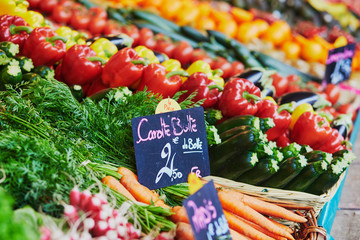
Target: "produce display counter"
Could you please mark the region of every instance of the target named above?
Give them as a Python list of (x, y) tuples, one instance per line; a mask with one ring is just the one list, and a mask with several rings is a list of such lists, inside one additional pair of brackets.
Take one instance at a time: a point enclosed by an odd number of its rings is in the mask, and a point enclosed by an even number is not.
[[(329, 239), (333, 239), (333, 238), (330, 234), (332, 227), (336, 214), (340, 200), (342, 192), (346, 178), (348, 170), (347, 169), (346, 175), (342, 182), (333, 198), (327, 203), (326, 203), (318, 217), (318, 225), (323, 226), (326, 230), (328, 234), (327, 237)], [(350, 138), (350, 142), (354, 146), (357, 139), (357, 137), (360, 127), (360, 117), (359, 113), (360, 111), (358, 111), (358, 115), (355, 121), (354, 126), (353, 132)]]

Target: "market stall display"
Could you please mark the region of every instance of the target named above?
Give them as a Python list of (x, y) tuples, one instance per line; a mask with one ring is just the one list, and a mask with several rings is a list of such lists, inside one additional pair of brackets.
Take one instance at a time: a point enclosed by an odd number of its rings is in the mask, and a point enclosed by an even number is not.
[[(331, 83), (322, 82), (323, 74), (316, 75), (290, 66), (247, 44), (266, 39), (273, 46), (286, 52), (286, 42), (300, 46), (300, 50), (293, 58), (325, 63), (328, 49), (350, 43), (350, 37), (339, 36), (331, 43), (314, 36), (322, 43), (320, 56), (315, 60), (301, 52), (310, 41), (308, 36), (293, 35), (289, 24), (275, 18), (262, 20), (254, 12), (235, 7), (220, 9), (220, 5), (204, 2), (186, 1), (187, 6), (177, 1), (171, 6), (160, 1), (104, 1), (101, 5), (96, 1), (49, 0), (43, 1), (11, 1), (0, 3), (0, 168), (2, 175), (0, 191), (6, 210), (0, 224), (4, 224), (5, 235), (15, 239), (194, 239), (189, 219), (182, 204), (190, 195), (188, 183), (181, 183), (153, 190), (140, 183), (141, 177), (136, 163), (132, 123), (133, 118), (153, 115), (161, 99), (175, 99), (181, 109), (204, 107), (206, 142), (209, 152), (211, 176), (204, 177), (204, 182), (213, 179), (232, 239), (295, 239), (326, 234), (325, 230), (317, 226), (316, 218), (326, 203), (334, 196), (346, 174), (346, 170), (355, 158), (349, 140), (359, 130), (353, 126), (359, 106), (358, 97), (350, 91)], [(149, 131), (148, 139), (162, 138), (169, 126), (162, 122), (160, 130)], [(163, 148), (161, 158), (170, 160), (170, 147), (167, 152)], [(256, 23), (256, 33), (244, 31)], [(186, 128), (171, 120), (172, 127)], [(21, 231), (15, 233), (14, 228), (21, 225)], [(355, 71), (358, 67), (355, 59), (352, 66)], [(137, 7), (152, 9), (151, 13)], [(216, 226), (214, 231), (221, 232), (220, 227)], [(356, 49), (354, 60), (359, 53)]]

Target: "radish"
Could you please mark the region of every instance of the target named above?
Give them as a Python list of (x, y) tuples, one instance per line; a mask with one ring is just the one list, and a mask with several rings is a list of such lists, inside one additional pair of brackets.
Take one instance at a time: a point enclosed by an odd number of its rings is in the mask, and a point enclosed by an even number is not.
[(69, 198), (70, 200), (70, 205), (71, 205), (75, 207), (79, 207), (80, 200), (80, 196), (81, 194), (77, 186), (75, 186), (70, 192)]
[(104, 220), (106, 220), (109, 216), (108, 211), (101, 210), (101, 211), (94, 213), (93, 216), (92, 216), (95, 221)]
[(126, 227), (122, 226), (118, 226), (116, 229), (119, 237), (126, 237), (127, 235)]
[(106, 221), (99, 221), (97, 222), (96, 222), (94, 227), (91, 231), (92, 235), (96, 237), (105, 235), (106, 233), (109, 229), (109, 227)]
[(118, 239), (118, 235), (117, 231), (113, 230), (110, 230), (106, 232), (106, 237), (110, 240), (114, 240)]
[(78, 213), (75, 207), (72, 205), (65, 204), (64, 207), (64, 214), (66, 217), (69, 223), (74, 224), (79, 218)]
[(40, 230), (41, 234), (41, 239), (39, 240), (50, 240), (51, 238), (51, 231), (46, 227), (42, 226)]
[(116, 229), (116, 222), (114, 218), (110, 217), (111, 218), (108, 218), (107, 222), (109, 226), (110, 229)]
[(90, 191), (88, 190), (84, 190), (80, 195), (80, 199), (79, 206), (81, 210), (86, 211), (87, 207), (87, 206), (89, 202), (92, 197), (92, 195)]
[(102, 205), (101, 200), (97, 197), (91, 197), (88, 202), (86, 206), (86, 209), (83, 209), (90, 213), (95, 213), (100, 211)]
[(94, 196), (100, 199), (102, 204), (107, 204), (108, 203), (107, 198), (107, 196), (105, 194), (101, 193), (96, 193)]
[(95, 224), (95, 223), (94, 219), (90, 218), (86, 218), (83, 222), (84, 229), (86, 230), (90, 230), (94, 228)]
[(155, 239), (156, 240), (173, 240), (175, 236), (175, 232), (163, 232), (159, 234)]

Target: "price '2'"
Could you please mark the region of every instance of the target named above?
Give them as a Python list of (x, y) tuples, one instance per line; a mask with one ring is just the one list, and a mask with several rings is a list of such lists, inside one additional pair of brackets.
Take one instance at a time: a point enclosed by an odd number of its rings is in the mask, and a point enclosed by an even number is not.
[[(181, 172), (178, 172), (178, 169), (174, 169), (174, 164), (173, 164), (176, 153), (174, 153), (171, 157), (171, 144), (167, 142), (161, 152), (161, 158), (163, 159), (167, 159), (165, 166), (161, 168), (156, 177), (155, 183), (158, 183), (164, 174), (168, 175), (172, 182), (175, 179), (183, 177)], [(170, 168), (169, 166), (170, 163)], [(170, 160), (171, 158), (171, 162)]]

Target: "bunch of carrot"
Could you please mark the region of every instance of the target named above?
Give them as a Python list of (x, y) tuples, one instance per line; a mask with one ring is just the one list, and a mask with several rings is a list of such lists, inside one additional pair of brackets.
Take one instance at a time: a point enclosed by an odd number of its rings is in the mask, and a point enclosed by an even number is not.
[[(270, 218), (281, 218), (290, 221), (303, 223), (308, 220), (294, 212), (272, 203), (266, 202), (257, 198), (246, 195), (234, 189), (227, 189), (221, 186), (216, 185), (218, 191), (218, 195), (231, 231), (231, 235), (234, 240), (253, 239), (260, 240), (278, 240), (295, 239), (292, 235), (293, 231), (290, 227), (285, 226)], [(129, 199), (134, 200), (148, 204), (152, 204), (166, 208), (170, 208), (163, 200), (159, 198), (159, 195), (139, 183), (136, 175), (128, 169), (121, 167), (117, 170), (123, 177), (119, 180), (110, 176), (106, 176), (102, 180), (104, 184), (128, 197)], [(176, 235), (176, 239), (194, 239), (185, 208), (181, 206), (176, 206), (172, 208), (174, 213), (170, 219), (177, 224)]]
[[(307, 219), (291, 211), (284, 208), (241, 193), (239, 191), (226, 189), (222, 187), (217, 187), (218, 191), (218, 195), (231, 231), (232, 238), (237, 240), (248, 239), (268, 240), (279, 239), (279, 240), (294, 239), (292, 235), (293, 231), (292, 229), (275, 221), (268, 217), (280, 218), (295, 222), (306, 222)], [(177, 239), (193, 239), (192, 234), (191, 227), (184, 207), (177, 206), (173, 208), (175, 214), (171, 216), (172, 221), (177, 222)], [(187, 229), (186, 232), (182, 230)]]

